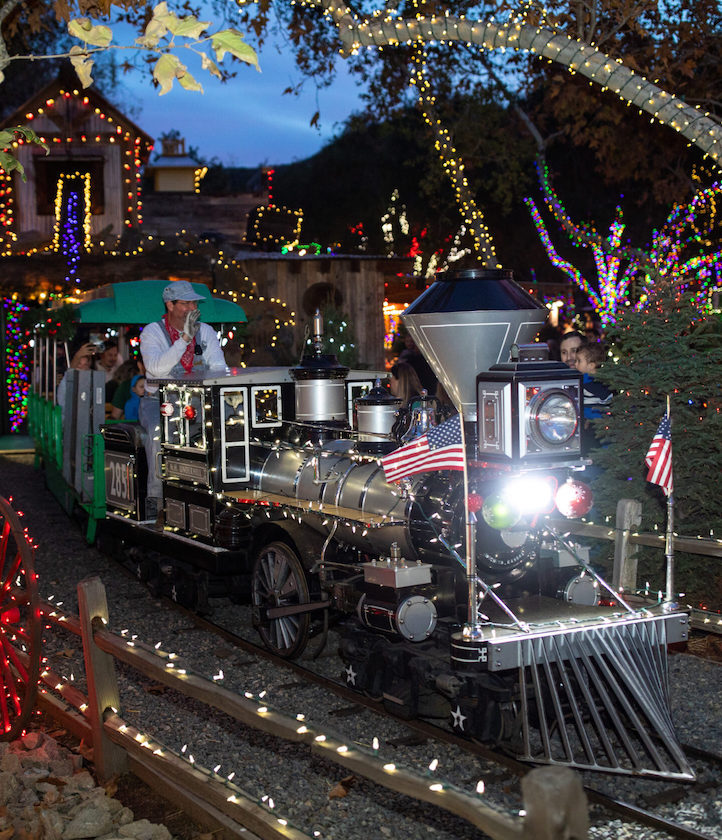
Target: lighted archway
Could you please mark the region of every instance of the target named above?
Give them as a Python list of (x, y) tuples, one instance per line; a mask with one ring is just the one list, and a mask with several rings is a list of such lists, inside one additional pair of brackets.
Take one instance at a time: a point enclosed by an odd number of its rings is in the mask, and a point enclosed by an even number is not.
[(505, 25), (480, 21), (475, 22), (449, 15), (406, 20), (387, 16), (360, 21), (343, 5), (334, 5), (334, 0), (322, 0), (322, 4), (337, 26), (344, 53), (352, 53), (362, 47), (449, 41), (461, 41), (489, 50), (497, 49), (529, 52), (566, 66), (570, 72), (585, 76), (604, 90), (611, 90), (621, 98), (681, 134), (719, 166), (722, 159), (722, 126), (707, 114), (691, 106), (634, 72), (619, 61), (583, 42), (545, 28), (521, 22)]

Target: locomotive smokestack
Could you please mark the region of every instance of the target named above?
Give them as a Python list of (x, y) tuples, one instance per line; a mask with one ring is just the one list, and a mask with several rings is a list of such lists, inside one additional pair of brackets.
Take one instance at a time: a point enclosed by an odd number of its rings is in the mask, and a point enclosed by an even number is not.
[(546, 319), (546, 308), (515, 283), (511, 270), (473, 268), (440, 273), (433, 284), (405, 310), (401, 317), (411, 336), (455, 404), (461, 407), (465, 420), (476, 421), (475, 377), (478, 373), (489, 369), (492, 365), (509, 361), (511, 345), (531, 343)]

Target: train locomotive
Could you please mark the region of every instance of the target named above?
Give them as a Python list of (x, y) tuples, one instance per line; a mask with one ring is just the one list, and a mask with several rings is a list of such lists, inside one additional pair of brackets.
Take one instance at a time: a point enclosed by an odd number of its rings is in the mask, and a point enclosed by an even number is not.
[[(584, 551), (553, 528), (549, 518), (584, 513), (591, 504), (580, 434), (583, 394), (580, 375), (560, 363), (547, 360), (544, 346), (532, 342), (547, 312), (502, 269), (469, 269), (444, 273), (404, 312), (403, 321), (459, 412), (446, 418), (436, 401), (422, 394), (400, 435), (394, 432), (399, 404), (381, 384), (386, 372), (350, 371), (324, 350), (321, 318), (315, 317), (313, 349), (294, 367), (205, 370), (160, 382), (164, 522), (149, 519), (145, 507), (145, 458), (140, 427), (124, 422), (100, 425), (105, 517), (99, 538), (132, 556), (139, 576), (195, 607), (206, 609), (209, 596), (221, 594), (252, 603), (252, 622), (267, 649), (291, 659), (335, 624), (346, 685), (379, 701), (399, 716), (443, 718), (460, 734), (502, 748), (522, 760), (625, 774), (690, 780), (694, 775), (677, 741), (669, 713), (666, 646), (687, 639), (688, 616), (667, 606), (635, 608), (597, 576)], [(453, 463), (424, 460), (395, 481), (386, 477), (395, 456), (433, 451), (435, 431), (453, 433)]]

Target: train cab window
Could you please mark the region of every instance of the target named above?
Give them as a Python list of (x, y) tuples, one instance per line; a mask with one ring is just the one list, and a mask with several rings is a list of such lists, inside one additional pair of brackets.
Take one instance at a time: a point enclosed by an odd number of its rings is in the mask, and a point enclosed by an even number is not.
[(222, 479), (224, 483), (248, 481), (249, 475), (249, 456), (248, 415), (249, 409), (246, 388), (220, 388), (220, 397), (222, 409), (221, 439), (222, 453)]
[(166, 387), (163, 392), (163, 398), (161, 404), (161, 414), (164, 419), (165, 431), (165, 442), (167, 446), (205, 450), (207, 448), (204, 397), (203, 389), (184, 387)]
[(253, 387), (251, 391), (251, 395), (253, 406), (253, 426), (256, 428), (264, 428), (280, 426), (282, 413), (281, 406), (281, 391), (280, 386), (271, 386), (269, 387)]

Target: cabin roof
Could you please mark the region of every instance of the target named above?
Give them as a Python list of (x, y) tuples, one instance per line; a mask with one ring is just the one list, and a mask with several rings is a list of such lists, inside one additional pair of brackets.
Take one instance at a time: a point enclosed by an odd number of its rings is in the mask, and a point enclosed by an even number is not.
[(112, 116), (113, 120), (126, 126), (134, 134), (142, 139), (148, 147), (154, 144), (153, 138), (145, 132), (94, 88), (81, 89), (80, 81), (76, 78), (73, 82), (68, 73), (61, 72), (58, 77), (34, 94), (4, 120), (0, 122), (0, 128), (28, 124), (26, 113), (36, 111), (38, 107), (42, 107), (49, 98), (56, 99), (64, 92), (82, 91), (83, 95), (88, 97), (95, 107), (101, 107), (104, 112)]

